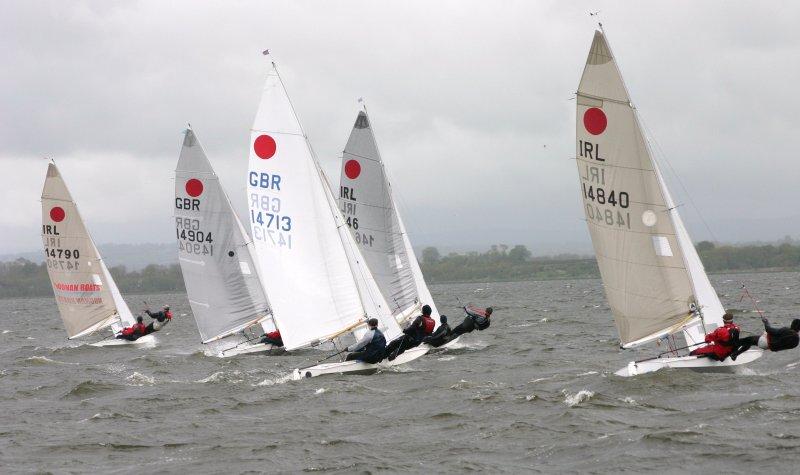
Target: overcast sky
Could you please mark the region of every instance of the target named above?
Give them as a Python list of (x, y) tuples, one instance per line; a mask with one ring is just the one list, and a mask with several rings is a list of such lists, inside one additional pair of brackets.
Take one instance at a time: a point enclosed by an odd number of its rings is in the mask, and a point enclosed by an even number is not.
[(249, 133), (268, 64), (260, 51), (269, 48), (316, 152), (336, 186), (341, 153), (358, 109), (357, 98), (364, 96), (415, 247), (434, 244), (445, 250), (487, 247), (490, 243), (527, 244), (535, 254), (591, 250), (578, 193), (578, 179), (574, 159), (575, 93), (597, 22), (587, 12), (598, 10), (637, 108), (670, 165), (663, 167), (695, 241), (711, 237), (670, 168), (674, 169), (718, 240), (729, 242), (800, 237), (800, 154), (797, 149), (800, 69), (800, 2), (588, 2), (386, 1), (94, 2), (25, 0), (0, 3), (0, 254), (39, 249), (40, 198), (47, 157), (55, 158), (97, 243), (173, 242), (173, 174), (186, 122), (191, 122), (232, 199), (243, 209)]

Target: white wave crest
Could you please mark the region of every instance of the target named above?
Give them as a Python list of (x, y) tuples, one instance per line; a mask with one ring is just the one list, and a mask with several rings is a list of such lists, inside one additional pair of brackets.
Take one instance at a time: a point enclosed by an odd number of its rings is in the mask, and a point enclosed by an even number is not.
[(155, 384), (155, 378), (150, 376), (145, 375), (138, 372), (134, 372), (134, 373), (126, 378), (127, 381), (132, 384), (138, 386), (142, 386), (146, 384), (152, 385)]
[(566, 396), (564, 401), (567, 406), (572, 407), (589, 400), (596, 394), (592, 391), (584, 389), (573, 395), (569, 394), (566, 390), (563, 390), (563, 394)]

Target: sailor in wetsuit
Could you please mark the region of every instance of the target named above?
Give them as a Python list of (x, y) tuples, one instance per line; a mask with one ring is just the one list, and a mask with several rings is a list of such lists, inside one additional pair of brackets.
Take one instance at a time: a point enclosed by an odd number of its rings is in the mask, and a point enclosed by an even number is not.
[(152, 312), (149, 310), (145, 310), (145, 313), (153, 319), (151, 323), (147, 325), (147, 329), (146, 334), (152, 333), (160, 330), (165, 325), (170, 322), (173, 316), (170, 310), (169, 305), (165, 305), (162, 311), (158, 312)]
[(733, 361), (741, 354), (748, 350), (752, 346), (757, 346), (762, 349), (776, 352), (791, 349), (797, 347), (800, 342), (800, 337), (797, 332), (800, 332), (800, 319), (794, 319), (791, 323), (790, 327), (775, 327), (771, 326), (767, 318), (761, 317), (765, 330), (764, 334), (739, 339), (730, 357)]
[(123, 328), (120, 333), (116, 335), (116, 339), (125, 339), (130, 341), (134, 341), (143, 336), (147, 333), (145, 325), (143, 323), (143, 319), (140, 315), (137, 318), (137, 323), (136, 323), (130, 327)]
[(464, 333), (469, 333), (473, 331), (477, 328), (480, 331), (487, 329), (490, 325), (493, 311), (492, 307), (488, 307), (484, 311), (474, 307), (464, 307), (465, 313), (465, 317), (464, 321), (454, 328), (450, 338), (452, 340)]
[(403, 330), (403, 335), (397, 338), (388, 344), (386, 348), (386, 354), (389, 361), (392, 361), (406, 350), (417, 346), (422, 343), (423, 339), (432, 333), (435, 326), (435, 322), (431, 316), (432, 310), (429, 305), (422, 306), (422, 314), (416, 317), (413, 321), (407, 328)]
[(386, 345), (386, 341), (384, 335), (378, 328), (378, 319), (372, 318), (367, 321), (368, 326), (368, 330), (358, 342), (347, 348), (350, 353), (346, 356), (346, 361), (358, 360), (367, 363), (374, 364), (379, 362), (383, 359)]
[(431, 334), (423, 339), (423, 343), (427, 344), (433, 347), (439, 347), (451, 341), (452, 330), (447, 321), (447, 315), (440, 315), (440, 326)]

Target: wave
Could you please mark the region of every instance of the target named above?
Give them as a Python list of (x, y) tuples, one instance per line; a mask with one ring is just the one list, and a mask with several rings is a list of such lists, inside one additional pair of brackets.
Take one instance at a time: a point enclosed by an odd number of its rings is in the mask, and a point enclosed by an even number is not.
[(150, 376), (145, 375), (135, 371), (135, 372), (126, 378), (129, 383), (138, 386), (151, 385), (155, 384), (155, 378)]
[(80, 382), (76, 385), (61, 398), (65, 399), (70, 398), (75, 398), (86, 399), (97, 395), (103, 393), (119, 389), (119, 386), (114, 384), (89, 380)]
[(24, 360), (34, 365), (62, 364), (68, 364), (68, 363), (57, 361), (49, 358), (45, 356), (31, 356)]
[(587, 401), (596, 395), (594, 391), (583, 389), (574, 394), (570, 394), (565, 390), (561, 390), (565, 397), (564, 402), (567, 406), (572, 407)]
[(243, 381), (240, 370), (235, 370), (232, 372), (218, 371), (205, 378), (195, 381), (197, 383), (234, 383), (232, 384), (240, 383)]

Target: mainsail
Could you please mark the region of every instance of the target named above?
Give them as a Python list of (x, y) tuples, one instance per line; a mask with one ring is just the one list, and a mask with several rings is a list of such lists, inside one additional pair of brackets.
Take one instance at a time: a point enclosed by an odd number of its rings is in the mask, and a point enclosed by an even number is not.
[(433, 316), (438, 323), (438, 313), (422, 274), (397, 208), (385, 167), (380, 155), (368, 115), (365, 111), (360, 111), (357, 117), (343, 153), (339, 198), (340, 209), (384, 297), (391, 307), (393, 315), (400, 320), (419, 310), (421, 305), (428, 304), (433, 308)]
[(189, 301), (203, 342), (207, 343), (239, 331), (260, 321), (265, 329), (274, 327), (269, 312), (269, 304), (260, 281), (258, 268), (251, 255), (251, 243), (203, 149), (193, 131), (187, 129), (176, 170), (174, 210), (179, 259)]
[(698, 315), (709, 328), (721, 325), (722, 306), (704, 271), (648, 146), (618, 67), (603, 33), (596, 31), (577, 93), (576, 140), (577, 159), (584, 209), (605, 290), (623, 346), (630, 347), (682, 330), (690, 342), (702, 341), (702, 328)]
[(55, 164), (50, 162), (42, 194), (42, 236), (48, 270), (56, 301), (69, 338), (79, 337), (113, 324), (118, 328), (131, 325), (135, 322), (132, 314), (124, 301), (86, 228), (75, 204)]
[(259, 108), (252, 128), (248, 178), (248, 198), (251, 228), (257, 262), (263, 273), (263, 284), (272, 305), (273, 317), (281, 331), (283, 341), (287, 350), (313, 345), (322, 340), (329, 339), (358, 327), (366, 317), (377, 317), (389, 332), (390, 339), (400, 331), (380, 293), (343, 221), (326, 178), (313, 154), (274, 64), (267, 76)]

